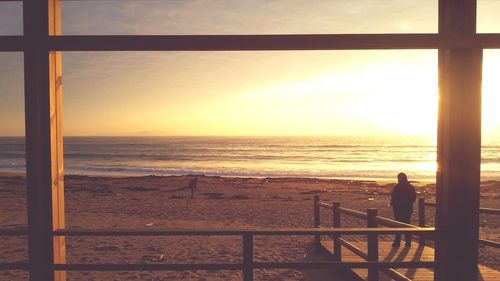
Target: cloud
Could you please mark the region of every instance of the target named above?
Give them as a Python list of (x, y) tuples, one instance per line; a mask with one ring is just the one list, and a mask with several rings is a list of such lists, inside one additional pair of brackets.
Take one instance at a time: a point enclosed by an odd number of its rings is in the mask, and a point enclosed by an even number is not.
[(273, 34), (304, 33), (377, 33), (400, 32), (437, 32), (437, 1), (431, 0), (382, 1), (376, 0), (343, 1), (277, 0), (244, 0), (240, 1), (228, 0), (211, 1), (201, 0), (182, 1), (178, 0), (166, 1), (151, 0), (141, 1), (63, 1), (63, 33), (68, 34)]

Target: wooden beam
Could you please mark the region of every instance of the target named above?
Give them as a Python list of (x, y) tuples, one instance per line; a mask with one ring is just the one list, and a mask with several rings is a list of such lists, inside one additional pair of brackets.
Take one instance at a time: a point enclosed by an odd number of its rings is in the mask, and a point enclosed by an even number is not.
[[(474, 46), (469, 48), (444, 48), (439, 50), (439, 102), (437, 158), (436, 231), (436, 263), (435, 280), (476, 280), (477, 276), (480, 169), (481, 135), (481, 94), (482, 72), (482, 49)], [(476, 13), (476, 0), (441, 0), (439, 6), (439, 29), (440, 35), (469, 37), (475, 35)]]
[(25, 42), (24, 37), (20, 35), (14, 35), (12, 36), (0, 36), (0, 52), (10, 52), (23, 51), (25, 47), (24, 41)]
[[(421, 49), (436, 48), (445, 41), (440, 41), (436, 34), (306, 34), (286, 35), (281, 34), (277, 35), (149, 35), (100, 35), (51, 37), (50, 42), (50, 49), (73, 51), (91, 50), (96, 51), (134, 51), (142, 50), (151, 51), (233, 51), (286, 50), (340, 50), (349, 49), (353, 50), (378, 49)], [(450, 44), (463, 44), (468, 42), (456, 42), (452, 40), (445, 40)]]
[[(460, 38), (436, 34), (323, 34), (263, 35), (96, 35), (52, 36), (48, 39), (50, 50), (71, 51), (261, 51), (284, 50), (365, 50), (412, 49), (462, 48), (466, 47), (489, 48), (500, 48), (500, 34), (479, 34)], [(0, 51), (22, 51), (30, 46), (23, 36), (0, 36)]]
[[(54, 265), (55, 270), (82, 271), (173, 271), (196, 270), (242, 270), (245, 264), (237, 263), (212, 263), (208, 264), (204, 263), (186, 264), (155, 264), (130, 263), (126, 264), (58, 264)], [(253, 262), (252, 267), (258, 269), (292, 269), (315, 268), (337, 268), (341, 269), (377, 267), (378, 268), (435, 268), (434, 262), (424, 261), (417, 261), (403, 262), (391, 261), (387, 262), (383, 261), (377, 262), (349, 262), (327, 261), (318, 261), (314, 262)]]
[(381, 235), (401, 233), (407, 233), (416, 234), (425, 233), (432, 234), (435, 230), (431, 227), (426, 228), (275, 228), (271, 229), (267, 228), (262, 228), (250, 229), (246, 228), (202, 229), (156, 229), (152, 228), (132, 229), (63, 229), (54, 231), (54, 236), (180, 236), (184, 235), (191, 236), (227, 236), (242, 235), (250, 233), (255, 236), (258, 235), (268, 236), (299, 235), (313, 235), (317, 234), (324, 235), (342, 234), (347, 235), (356, 235), (377, 234)]
[[(62, 119), (63, 121), (62, 110), (62, 58), (61, 51), (49, 51), (49, 65), (50, 99), (51, 113), (50, 111), (51, 125), (51, 142), (52, 194), (52, 210), (53, 222), (52, 226), (53, 230), (65, 229), (64, 179)], [(49, 32), (49, 36), (61, 35), (61, 0), (49, 0), (49, 20), (48, 24)], [(53, 236), (54, 248), (54, 263), (61, 264), (66, 262), (65, 237)], [(56, 281), (62, 281), (66, 280), (66, 271), (55, 271), (54, 276)]]
[(60, 11), (59, 0), (28, 0), (23, 2), (24, 22), (24, 38), (26, 45), (24, 51), (25, 92), (26, 150), (28, 211), (28, 236), (31, 281), (45, 280), (65, 280), (64, 272), (53, 273), (53, 263), (65, 263), (64, 246), (64, 237), (53, 237), (53, 230), (64, 228), (64, 196), (62, 156), (61, 91), (61, 81), (60, 54), (53, 52), (49, 53), (47, 48), (48, 36), (58, 34), (60, 27)]

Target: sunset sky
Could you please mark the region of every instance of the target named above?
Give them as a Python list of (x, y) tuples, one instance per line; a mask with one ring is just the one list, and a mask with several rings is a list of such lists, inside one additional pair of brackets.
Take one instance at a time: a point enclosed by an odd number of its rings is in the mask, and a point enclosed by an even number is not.
[[(437, 91), (437, 50), (396, 50), (388, 51), (202, 52), (63, 52), (64, 135), (390, 135), (399, 134), (434, 135), (436, 131)], [(300, 33), (431, 33), (437, 31), (437, 1), (425, 0), (399, 1), (360, 0), (354, 1), (329, 0), (321, 1), (293, 0), (271, 1), (267, 0), (157, 1), (69, 1), (63, 2), (63, 34), (277, 34)], [(0, 53), (0, 135), (24, 135), (22, 57), (21, 53)], [(500, 50), (485, 50), (483, 79), (483, 129), (486, 134), (500, 136), (500, 115), (495, 110), (500, 101)], [(0, 35), (22, 34), (21, 3), (0, 2)], [(500, 22), (495, 14), (500, 8), (500, 1), (479, 0), (478, 32), (500, 32)]]

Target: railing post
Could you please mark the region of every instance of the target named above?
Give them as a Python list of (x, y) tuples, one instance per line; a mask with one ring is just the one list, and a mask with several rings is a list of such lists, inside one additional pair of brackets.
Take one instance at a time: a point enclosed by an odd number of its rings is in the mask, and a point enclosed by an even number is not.
[(246, 281), (253, 281), (253, 234), (251, 233), (246, 233), (244, 234), (243, 235), (243, 280)]
[[(341, 226), (341, 214), (339, 209), (340, 207), (340, 202), (333, 202), (332, 205), (332, 210), (333, 227), (336, 228), (340, 228)], [(333, 246), (334, 260), (337, 261), (341, 261), (342, 257), (340, 239), (339, 241), (340, 235), (338, 234), (334, 234), (333, 237)]]
[[(319, 228), (320, 226), (320, 208), (319, 201), (320, 199), (318, 195), (314, 196), (314, 226), (315, 228)], [(319, 249), (320, 245), (320, 235), (315, 235), (314, 244), (315, 249)]]
[[(421, 197), (419, 198), (418, 199), (418, 209), (419, 225), (420, 227), (424, 227), (426, 226), (425, 207), (425, 197)], [(425, 236), (426, 235), (422, 234), (419, 237), (419, 243), (423, 245), (425, 245)]]
[[(378, 262), (378, 234), (367, 234), (368, 240), (368, 261), (374, 262)], [(367, 209), (367, 227), (372, 228), (376, 228), (377, 224), (375, 218), (378, 214), (377, 209)], [(378, 268), (375, 266), (368, 268), (368, 281), (378, 281)]]

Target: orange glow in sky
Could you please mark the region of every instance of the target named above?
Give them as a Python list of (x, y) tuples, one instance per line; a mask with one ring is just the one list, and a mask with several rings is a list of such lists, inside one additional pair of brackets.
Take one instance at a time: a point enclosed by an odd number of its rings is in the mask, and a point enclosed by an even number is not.
[[(360, 135), (420, 135), (435, 136), (437, 119), (437, 50), (393, 50), (389, 51), (312, 51), (278, 52), (63, 52), (64, 135)], [(437, 31), (437, 1), (429, 0), (387, 1), (371, 0), (349, 1), (260, 0), (236, 2), (231, 0), (209, 1), (149, 1), (146, 6), (139, 1), (63, 1), (63, 34), (254, 34), (313, 33), (432, 33)], [(23, 102), (22, 54), (0, 53), (0, 120), (10, 120), (0, 124), (0, 135), (24, 135)], [(500, 82), (496, 77), (500, 71), (500, 50), (486, 50), (484, 56), (483, 91), (483, 132), (500, 137), (500, 118), (494, 105), (500, 104)], [(478, 32), (500, 32), (500, 24), (495, 13), (500, 7), (499, 1), (479, 1)], [(22, 27), (13, 15), (22, 10), (20, 3), (0, 3), (0, 34), (20, 34)]]

